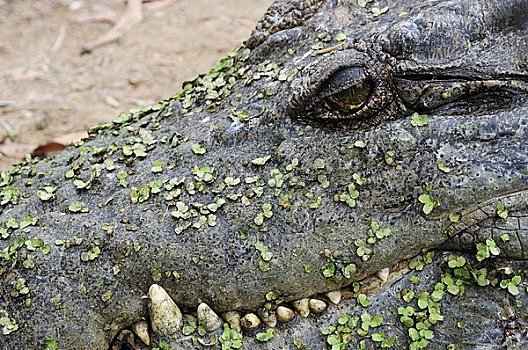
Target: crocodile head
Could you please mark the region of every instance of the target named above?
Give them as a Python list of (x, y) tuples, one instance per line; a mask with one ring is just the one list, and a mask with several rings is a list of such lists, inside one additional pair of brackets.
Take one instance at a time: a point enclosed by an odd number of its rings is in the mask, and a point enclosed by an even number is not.
[[(162, 285), (180, 306), (191, 308), (204, 301), (216, 311), (254, 310), (269, 299), (293, 300), (337, 289), (431, 248), (472, 250), (477, 242), (495, 239), (504, 258), (526, 259), (528, 182), (528, 57), (526, 1), (408, 1), (401, 5), (361, 7), (347, 1), (276, 1), (246, 44), (215, 65), (211, 72), (185, 84), (178, 95), (159, 104), (120, 115), (113, 124), (93, 128), (90, 139), (50, 160), (26, 163), (3, 175), (0, 272), (3, 277), (0, 310), (9, 326), (0, 343), (28, 348), (55, 338), (61, 348), (107, 348), (115, 324), (131, 322), (147, 315), (142, 297), (153, 282)], [(506, 232), (512, 238), (507, 241), (497, 239)], [(77, 338), (83, 328), (87, 338)]]

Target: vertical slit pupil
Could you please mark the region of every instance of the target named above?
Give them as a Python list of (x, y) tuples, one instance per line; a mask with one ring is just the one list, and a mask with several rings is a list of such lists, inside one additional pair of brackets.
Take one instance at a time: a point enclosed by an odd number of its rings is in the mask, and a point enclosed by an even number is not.
[(353, 85), (341, 90), (327, 96), (327, 100), (335, 107), (342, 109), (349, 110), (356, 110), (360, 108), (364, 105), (368, 98), (371, 92), (372, 88), (372, 84), (371, 80), (367, 78), (363, 78), (363, 80)]

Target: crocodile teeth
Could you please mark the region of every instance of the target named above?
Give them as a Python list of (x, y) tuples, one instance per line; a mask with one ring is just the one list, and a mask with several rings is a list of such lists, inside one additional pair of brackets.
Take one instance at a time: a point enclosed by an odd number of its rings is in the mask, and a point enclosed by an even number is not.
[(200, 303), (197, 309), (197, 317), (200, 325), (201, 325), (208, 331), (213, 331), (221, 327), (223, 323), (222, 319), (205, 303)]
[(295, 315), (293, 310), (283, 306), (279, 306), (276, 310), (276, 313), (278, 321), (284, 323), (289, 321), (293, 319)]
[(268, 312), (267, 316), (266, 317), (262, 317), (263, 322), (268, 326), (273, 328), (274, 327), (275, 327), (277, 323), (277, 319), (276, 314), (272, 312)]
[(148, 329), (148, 324), (144, 319), (133, 324), (131, 327), (132, 330), (145, 345), (150, 346), (151, 344), (150, 335)]
[(336, 304), (336, 305), (340, 302), (342, 297), (342, 292), (339, 290), (335, 290), (337, 291), (332, 291), (325, 294), (325, 295), (331, 303)]
[(182, 313), (178, 307), (172, 299), (162, 287), (154, 283), (149, 289), (148, 295), (151, 301), (149, 307), (151, 324), (153, 331), (161, 336), (169, 337), (177, 333), (180, 329), (182, 325)]
[(376, 273), (376, 277), (383, 283), (385, 283), (388, 279), (388, 278), (390, 271), (389, 267), (387, 267), (377, 272)]
[(317, 299), (310, 299), (309, 302), (309, 309), (315, 313), (320, 313), (326, 310), (327, 306), (327, 305), (324, 301)]
[(242, 327), (247, 330), (251, 330), (255, 329), (259, 326), (261, 322), (257, 315), (253, 313), (249, 313), (247, 314), (241, 318), (240, 322)]
[(308, 317), (310, 313), (309, 303), (309, 299), (305, 298), (292, 302), (292, 305), (297, 312), (303, 317)]
[(241, 316), (239, 312), (235, 311), (228, 311), (230, 312), (226, 312), (222, 315), (225, 321), (232, 326), (234, 325), (237, 331), (240, 332), (241, 330)]

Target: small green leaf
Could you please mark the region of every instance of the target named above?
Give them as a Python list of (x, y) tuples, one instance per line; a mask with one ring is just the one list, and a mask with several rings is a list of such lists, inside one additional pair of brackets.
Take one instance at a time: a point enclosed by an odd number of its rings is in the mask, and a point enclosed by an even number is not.
[(57, 188), (56, 187), (48, 186), (47, 186), (42, 189), (38, 189), (36, 192), (38, 197), (43, 201), (47, 201), (53, 198), (54, 196), (54, 192), (55, 192)]
[(163, 161), (158, 159), (159, 160), (154, 160), (152, 163), (151, 171), (154, 173), (159, 173), (163, 171), (163, 165), (164, 167)]
[(43, 350), (57, 350), (59, 349), (57, 343), (58, 342), (54, 339), (49, 339), (45, 341), (45, 349)]
[(478, 261), (481, 261), (490, 257), (490, 254), (489, 249), (486, 244), (481, 243), (477, 243), (477, 252), (476, 257)]
[(362, 306), (366, 308), (367, 307), (370, 305), (370, 302), (366, 295), (361, 293), (362, 294), (359, 294), (357, 298), (357, 302)]
[(431, 197), (432, 196), (426, 193), (422, 193), (418, 198), (419, 202), (423, 204), (423, 209), (422, 207), (423, 213), (427, 215), (431, 213), (433, 209), (439, 206), (439, 202)]
[(266, 156), (262, 157), (256, 158), (252, 160), (251, 161), (252, 164), (261, 166), (265, 164), (266, 164), (267, 161), (271, 159), (271, 156)]
[(19, 227), (22, 229), (29, 226), (33, 226), (37, 224), (38, 220), (39, 220), (38, 217), (27, 216), (20, 222)]
[(272, 339), (274, 335), (274, 329), (270, 328), (269, 327), (266, 331), (266, 332), (257, 333), (256, 336), (257, 340), (261, 341), (262, 342), (266, 342)]
[(438, 163), (437, 164), (438, 169), (443, 172), (445, 173), (449, 173), (451, 170), (450, 168), (446, 166), (445, 162), (443, 160)]
[(418, 276), (413, 275), (409, 275), (408, 278), (408, 279), (412, 284), (416, 285), (420, 283), (420, 280)]
[(324, 276), (324, 277), (329, 278), (333, 276), (334, 276), (335, 272), (335, 264), (332, 262), (330, 262), (322, 272)]
[(90, 211), (88, 209), (83, 203), (74, 201), (75, 202), (70, 203), (69, 208), (68, 206), (69, 211), (74, 213), (81, 212), (86, 212)]
[(113, 296), (113, 292), (111, 291), (106, 291), (106, 293), (105, 291), (101, 297), (101, 299), (104, 303), (105, 302), (109, 301), (112, 297)]
[(342, 269), (343, 276), (346, 278), (351, 278), (351, 277), (357, 270), (357, 266), (353, 263), (351, 263), (347, 265)]
[(316, 169), (324, 169), (325, 167), (325, 163), (324, 159), (318, 158), (314, 160), (313, 164)]
[(279, 291), (271, 291), (267, 293), (266, 293), (265, 297), (267, 301), (272, 301), (277, 300), (280, 296), (281, 295)]
[(262, 207), (264, 217), (269, 219), (270, 218), (271, 218), (273, 214), (272, 211), (272, 207), (270, 203), (264, 203)]
[(411, 117), (411, 125), (416, 127), (420, 127), (424, 126), (428, 124), (429, 119), (427, 115), (421, 115), (417, 113), (414, 113)]
[(417, 303), (419, 308), (422, 309), (426, 309), (428, 306), (429, 293), (427, 292), (420, 292), (418, 295)]
[(371, 11), (374, 17), (377, 17), (387, 12), (389, 8), (390, 7), (386, 6), (382, 8), (375, 7), (371, 8)]
[(492, 255), (498, 256), (500, 253), (500, 248), (497, 246), (495, 241), (491, 239), (486, 239), (486, 246), (488, 247), (489, 251)]
[(191, 148), (192, 152), (198, 155), (202, 155), (206, 153), (206, 148), (203, 146), (197, 143), (195, 143), (191, 145)]
[(459, 221), (461, 217), (461, 215), (457, 213), (450, 213), (449, 216), (449, 221), (453, 223), (455, 223)]
[(81, 261), (86, 262), (91, 261), (95, 259), (100, 255), (101, 251), (100, 247), (99, 246), (95, 246), (89, 251), (88, 251), (81, 253)]
[(377, 332), (379, 333), (374, 333), (371, 335), (371, 339), (375, 342), (381, 342), (385, 340), (385, 334), (382, 332)]
[(264, 221), (264, 214), (261, 212), (259, 212), (254, 219), (254, 223), (258, 226), (259, 226), (263, 225)]
[(359, 7), (365, 8), (367, 4), (373, 1), (374, 0), (357, 0), (357, 3)]
[(507, 218), (509, 213), (505, 206), (502, 202), (498, 202), (496, 206), (496, 212), (499, 217), (503, 219), (505, 219)]
[(507, 287), (508, 291), (511, 295), (515, 296), (519, 295), (520, 292), (517, 286), (513, 284), (508, 284)]
[(230, 326), (226, 323), (223, 324), (224, 330), (222, 334), (219, 339), (223, 350), (240, 349), (242, 346), (242, 340), (243, 338), (241, 333), (239, 332), (234, 324)]
[(413, 299), (415, 295), (414, 291), (411, 290), (402, 295), (402, 299), (406, 302), (408, 303)]
[(346, 34), (342, 33), (338, 33), (335, 37), (335, 39), (338, 43), (339, 42), (346, 40), (347, 37)]
[(258, 262), (258, 266), (261, 271), (266, 272), (271, 270), (271, 265), (268, 261), (260, 260)]
[(459, 257), (453, 256), (449, 256), (448, 259), (448, 266), (451, 268), (455, 268), (464, 266), (466, 263), (466, 259), (462, 256), (457, 256)]
[(73, 183), (77, 189), (87, 189), (91, 187), (91, 181), (89, 180), (85, 182), (85, 181), (78, 179), (77, 179), (73, 181)]
[(269, 261), (272, 259), (273, 255), (273, 254), (268, 246), (261, 242), (256, 242), (254, 246), (260, 252), (261, 258), (265, 261)]

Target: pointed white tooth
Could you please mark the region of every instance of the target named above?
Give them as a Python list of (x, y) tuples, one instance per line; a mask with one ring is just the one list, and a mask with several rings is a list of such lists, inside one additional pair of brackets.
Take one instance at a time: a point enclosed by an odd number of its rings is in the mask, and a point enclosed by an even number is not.
[(332, 291), (325, 294), (325, 295), (331, 303), (336, 304), (336, 305), (340, 302), (342, 297), (342, 292), (339, 290), (335, 290), (337, 291)]
[(151, 344), (150, 336), (148, 328), (148, 324), (144, 319), (133, 324), (131, 328), (132, 330), (140, 339), (145, 345), (150, 346)]
[(297, 312), (303, 317), (308, 317), (310, 313), (309, 303), (309, 299), (305, 298), (303, 299), (297, 300), (292, 302), (292, 305)]
[(199, 324), (203, 326), (207, 331), (213, 331), (221, 327), (223, 323), (223, 320), (205, 303), (200, 303), (197, 309), (197, 316)]
[(149, 290), (150, 305), (149, 306), (151, 325), (154, 332), (162, 336), (170, 337), (178, 333), (182, 325), (182, 315), (180, 310), (172, 299), (160, 285), (152, 284)]
[(378, 271), (376, 274), (377, 278), (383, 283), (385, 283), (388, 279), (388, 278), (390, 271), (389, 267), (387, 267), (383, 269)]
[(327, 306), (327, 305), (324, 301), (317, 299), (310, 299), (309, 302), (309, 309), (315, 313), (320, 313), (326, 310)]
[(237, 331), (240, 332), (241, 330), (241, 316), (239, 312), (235, 311), (230, 311), (222, 314), (223, 317), (226, 322), (232, 326), (234, 325)]
[(289, 308), (283, 306), (279, 306), (278, 308), (277, 306), (276, 312), (278, 321), (284, 323), (289, 321), (293, 319), (294, 317), (294, 311)]
[(258, 317), (258, 316), (253, 313), (249, 313), (245, 315), (244, 315), (240, 321), (242, 327), (247, 330), (251, 330), (255, 329), (260, 325), (261, 321)]

